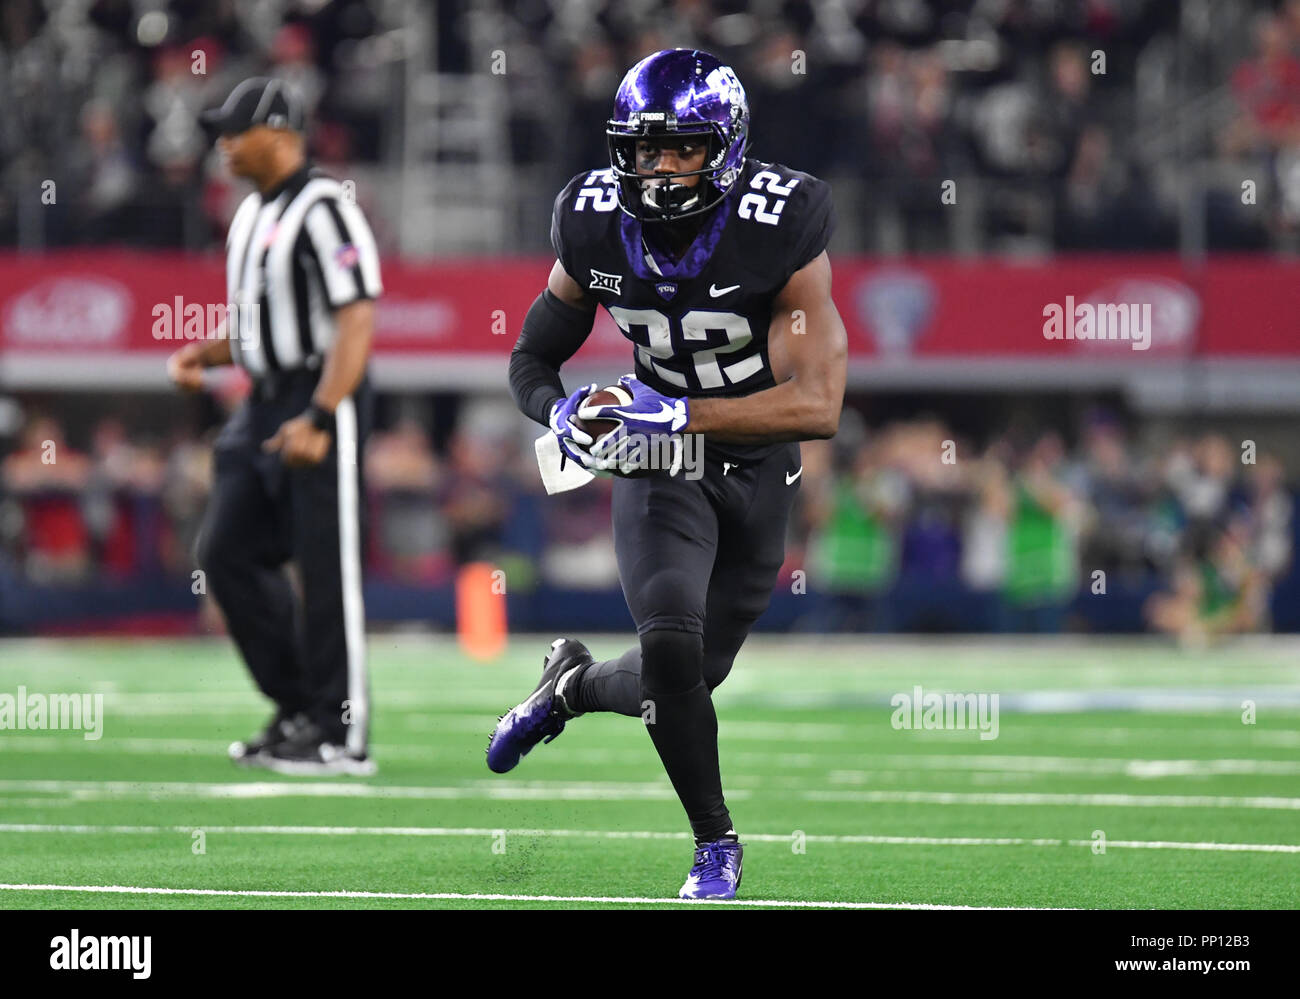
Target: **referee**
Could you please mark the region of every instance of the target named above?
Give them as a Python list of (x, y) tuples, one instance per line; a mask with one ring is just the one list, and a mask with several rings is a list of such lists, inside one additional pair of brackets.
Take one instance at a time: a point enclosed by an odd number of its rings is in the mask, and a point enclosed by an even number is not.
[[(369, 226), (338, 183), (313, 168), (305, 158), (302, 105), (282, 81), (255, 77), (239, 84), (221, 107), (202, 115), (232, 171), (256, 185), (233, 217), (227, 240), (227, 295), (237, 330), (220, 329), (213, 339), (188, 344), (169, 357), (168, 375), (183, 390), (198, 391), (204, 368), (233, 363), (245, 369), (254, 381), (251, 395), (224, 427), (215, 444), (215, 482), (196, 552), (210, 590), (257, 685), (277, 708), (264, 732), (229, 749), (235, 763), (299, 775), (374, 774), (368, 751), (369, 703), (361, 565), (361, 453), (369, 422), (370, 394), (366, 372), (374, 325), (374, 301), (382, 291), (377, 253)], [(284, 570), (290, 559), (298, 564), (301, 599)]]

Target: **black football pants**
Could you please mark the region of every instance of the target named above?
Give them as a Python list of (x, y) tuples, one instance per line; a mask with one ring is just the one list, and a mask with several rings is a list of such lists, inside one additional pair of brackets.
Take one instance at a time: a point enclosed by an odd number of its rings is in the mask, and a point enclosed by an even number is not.
[(664, 474), (615, 480), (613, 494), (613, 530), (622, 588), (641, 641), (620, 658), (591, 665), (582, 676), (575, 709), (583, 711), (609, 711), (642, 718), (691, 823), (697, 840), (716, 840), (732, 826), (722, 791), (717, 742), (717, 722), (710, 694), (727, 675), (751, 627), (767, 607), (784, 555), (787, 524), (798, 481), (786, 482), (801, 469), (799, 444), (790, 442), (753, 464), (726, 464), (705, 454), (705, 475), (694, 481)]
[[(258, 687), (286, 714), (303, 712), (323, 729), (328, 739), (357, 753), (367, 752), (369, 704), (361, 572), (362, 507), (361, 450), (370, 422), (370, 392), (366, 383), (337, 407), (333, 444), (324, 462), (308, 468), (288, 468), (277, 454), (263, 453), (262, 445), (284, 421), (302, 413), (311, 400), (319, 374), (303, 370), (261, 385), (224, 428), (214, 449), (214, 487), (196, 550), (210, 592), (222, 609), (229, 630)], [(298, 565), (302, 599), (296, 594), (284, 569), (291, 560)]]

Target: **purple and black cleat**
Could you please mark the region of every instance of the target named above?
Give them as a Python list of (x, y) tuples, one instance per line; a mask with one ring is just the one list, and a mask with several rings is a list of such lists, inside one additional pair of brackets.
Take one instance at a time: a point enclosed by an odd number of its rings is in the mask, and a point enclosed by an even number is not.
[(696, 846), (694, 864), (678, 896), (684, 899), (734, 899), (741, 883), (742, 874), (743, 845), (735, 837), (725, 837), (719, 840)]
[(513, 769), (524, 756), (541, 741), (550, 742), (563, 731), (566, 721), (581, 713), (570, 709), (564, 698), (563, 686), (575, 671), (593, 663), (593, 658), (587, 648), (579, 641), (561, 638), (552, 643), (550, 652), (544, 660), (544, 667), (539, 684), (528, 698), (501, 717), (491, 736), (486, 752), (488, 768), (497, 773), (506, 773)]

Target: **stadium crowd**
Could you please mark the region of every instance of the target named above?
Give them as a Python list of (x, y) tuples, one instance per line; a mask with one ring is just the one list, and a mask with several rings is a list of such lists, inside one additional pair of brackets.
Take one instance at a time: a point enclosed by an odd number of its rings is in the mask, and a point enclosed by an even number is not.
[[(1136, 443), (1109, 412), (1098, 409), (1070, 430), (1073, 447), (1056, 431), (1002, 431), (978, 446), (935, 417), (896, 419), (871, 428), (850, 410), (835, 441), (804, 443), (804, 481), (783, 578), (788, 586), (800, 569), (808, 592), (819, 595), (797, 626), (813, 630), (948, 630), (957, 623), (944, 616), (956, 592), (975, 610), (965, 622), (987, 631), (1055, 632), (1085, 627), (1070, 611), (1080, 595), (1123, 591), (1140, 626), (1195, 643), (1217, 634), (1269, 630), (1269, 592), (1293, 561), (1293, 500), (1277, 457), (1261, 452), (1245, 465), (1231, 443), (1218, 433), (1187, 434), (1161, 445)], [(543, 496), (529, 445), (508, 405), (480, 400), (465, 406), (438, 446), (421, 419), (401, 414), (372, 437), (364, 457), (370, 509), (366, 567), (369, 578), (418, 589), (449, 585), (459, 567), (474, 560), (503, 565), (516, 583), (617, 591), (607, 480), (555, 497)], [(69, 441), (56, 418), (34, 414), (0, 469), (0, 560), (31, 583), (70, 586), (99, 575), (125, 586), (148, 578), (187, 581), (194, 567), (192, 552), (210, 481), (209, 441), (180, 433), (152, 440), (127, 434), (118, 418), (99, 419), (84, 442)]]
[[(840, 249), (875, 252), (1172, 248), (1193, 237), (1179, 231), (1199, 216), (1209, 248), (1297, 248), (1300, 231), (1300, 0), (1255, 0), (1227, 5), (1200, 0), (921, 0), (736, 3), (731, 0), (610, 2), (551, 0), (379, 4), (378, 0), (269, 0), (263, 3), (104, 0), (50, 5), (37, 0), (8, 0), (0, 26), (0, 96), (10, 111), (0, 133), (0, 245), (126, 244), (207, 249), (219, 245), (233, 206), (231, 189), (196, 120), (242, 77), (262, 71), (291, 81), (304, 95), (314, 123), (313, 154), (329, 168), (400, 172), (405, 127), (402, 59), (413, 57), (413, 20), (429, 13), (420, 63), (444, 74), (481, 74), (479, 85), (504, 87), (506, 164), (516, 170), (507, 196), (547, 206), (564, 179), (607, 159), (601, 127), (622, 70), (642, 55), (670, 44), (704, 46), (729, 58), (749, 88), (755, 154), (789, 162), (835, 182), (846, 218)], [(546, 249), (545, 226), (531, 226), (490, 251), (532, 252)], [(390, 203), (375, 228), (391, 250), (398, 226)], [(939, 184), (957, 180), (961, 213), (939, 203)], [(48, 178), (65, 194), (44, 207), (30, 196)], [(509, 57), (505, 74), (488, 72), (494, 52)], [(1253, 200), (1243, 205), (1242, 178), (1257, 185)]]

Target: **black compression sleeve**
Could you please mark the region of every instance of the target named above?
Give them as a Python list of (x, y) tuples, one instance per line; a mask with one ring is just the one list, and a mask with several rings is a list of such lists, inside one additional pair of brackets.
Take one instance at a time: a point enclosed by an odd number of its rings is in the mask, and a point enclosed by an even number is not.
[(582, 345), (592, 329), (596, 313), (565, 304), (547, 288), (534, 302), (525, 318), (521, 332), (512, 352), (509, 367), (509, 381), (512, 395), (520, 411), (542, 425), (548, 425), (549, 412), (556, 400), (566, 396), (558, 370)]

